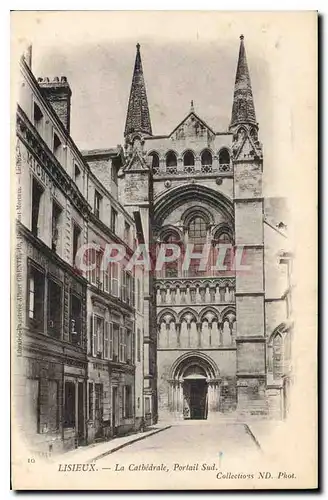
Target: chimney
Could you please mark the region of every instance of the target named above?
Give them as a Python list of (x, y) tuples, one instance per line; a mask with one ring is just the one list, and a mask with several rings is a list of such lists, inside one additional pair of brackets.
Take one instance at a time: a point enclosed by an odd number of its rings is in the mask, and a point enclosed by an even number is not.
[(60, 79), (56, 77), (51, 81), (47, 78), (38, 78), (38, 83), (42, 93), (46, 99), (50, 102), (57, 115), (62, 122), (69, 133), (70, 133), (70, 119), (71, 97), (72, 93), (66, 77), (62, 76)]

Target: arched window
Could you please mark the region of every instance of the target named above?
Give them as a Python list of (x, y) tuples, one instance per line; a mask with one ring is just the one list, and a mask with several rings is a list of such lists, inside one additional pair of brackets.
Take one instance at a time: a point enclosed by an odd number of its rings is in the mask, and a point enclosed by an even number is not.
[[(197, 215), (190, 220), (188, 228), (188, 238), (189, 242), (194, 244), (193, 251), (195, 253), (201, 253), (203, 249), (203, 245), (206, 243), (207, 235), (207, 225), (205, 221), (201, 216)], [(203, 270), (199, 270), (200, 259), (191, 259), (189, 266), (189, 276), (199, 276), (203, 275), (207, 272)]]
[(196, 217), (192, 218), (189, 224), (188, 230), (189, 240), (196, 243), (206, 243), (207, 228), (205, 220), (200, 216), (194, 216)]
[[(164, 262), (163, 267), (163, 273), (165, 277), (177, 277), (179, 273), (179, 259), (169, 262)], [(162, 239), (163, 244), (171, 244), (173, 243), (179, 245), (180, 241), (179, 235), (178, 235), (172, 231), (172, 232), (167, 233)], [(165, 255), (168, 257), (172, 255), (173, 255), (173, 250), (169, 248), (168, 250), (167, 248)]]
[(167, 173), (172, 174), (176, 174), (177, 172), (177, 158), (176, 154), (172, 151), (169, 151), (166, 156), (166, 169)]
[(194, 154), (190, 151), (186, 151), (183, 157), (184, 171), (186, 173), (190, 173), (194, 172), (195, 168), (195, 161)]
[(220, 171), (229, 171), (230, 169), (230, 156), (229, 152), (226, 148), (222, 148), (219, 154), (219, 167)]
[(151, 152), (150, 155), (152, 159), (152, 168), (154, 175), (159, 174), (159, 155), (155, 152)]
[(205, 150), (202, 152), (201, 159), (201, 169), (203, 173), (211, 173), (212, 171), (212, 155), (210, 151), (209, 150)]

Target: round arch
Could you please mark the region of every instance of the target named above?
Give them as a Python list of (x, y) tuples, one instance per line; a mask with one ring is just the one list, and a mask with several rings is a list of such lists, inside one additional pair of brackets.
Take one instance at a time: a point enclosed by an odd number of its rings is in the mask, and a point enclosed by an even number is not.
[(226, 196), (224, 194), (202, 185), (195, 183), (194, 184), (186, 183), (172, 188), (158, 195), (155, 199), (155, 222), (158, 227), (162, 226), (167, 216), (174, 210), (183, 204), (190, 201), (194, 201), (198, 199), (219, 211), (221, 211), (230, 224), (233, 225), (234, 216), (232, 199), (231, 200)]
[(200, 351), (192, 351), (184, 354), (175, 360), (170, 369), (169, 378), (172, 380), (177, 380), (181, 379), (186, 371), (192, 366), (198, 366), (205, 372), (208, 379), (218, 379), (220, 375), (219, 370), (214, 360), (204, 353)]

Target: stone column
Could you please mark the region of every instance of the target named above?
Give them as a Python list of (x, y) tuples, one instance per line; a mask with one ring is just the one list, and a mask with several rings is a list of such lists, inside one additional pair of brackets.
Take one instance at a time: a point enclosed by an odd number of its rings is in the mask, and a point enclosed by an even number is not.
[(209, 343), (209, 347), (212, 347), (212, 323), (208, 322), (208, 327)]
[(223, 324), (218, 322), (217, 327), (218, 325), (219, 335), (219, 345), (222, 346), (223, 344)]
[(176, 333), (177, 343), (177, 347), (180, 347), (181, 343), (180, 341), (181, 325), (180, 323), (176, 323), (175, 325)]
[(197, 322), (196, 325), (197, 331), (197, 335), (198, 347), (200, 348), (202, 344), (201, 338), (202, 332), (202, 324), (201, 322)]
[(167, 343), (166, 347), (169, 347), (170, 345), (170, 323), (166, 323), (166, 335), (167, 339), (166, 340), (166, 345)]

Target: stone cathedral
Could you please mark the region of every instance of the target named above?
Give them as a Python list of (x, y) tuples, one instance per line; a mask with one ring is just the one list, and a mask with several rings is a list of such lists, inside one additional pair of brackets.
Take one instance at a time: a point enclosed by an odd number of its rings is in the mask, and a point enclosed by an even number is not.
[[(133, 213), (136, 222), (139, 242), (145, 243), (154, 253), (160, 243), (175, 244), (181, 251), (178, 259), (166, 264), (160, 271), (150, 272), (145, 283), (149, 317), (149, 331), (145, 339), (150, 357), (157, 358), (157, 383), (150, 381), (157, 393), (158, 419), (211, 419), (220, 415), (244, 414), (281, 417), (286, 414), (291, 381), (290, 352), (290, 253), (286, 252), (285, 225), (281, 220), (281, 203), (276, 199), (264, 199), (262, 193), (263, 157), (244, 40), (241, 34), (234, 89), (230, 123), (227, 116), (227, 130), (215, 131), (195, 112), (193, 102), (187, 115), (176, 127), (165, 135), (158, 136), (153, 132), (139, 45), (137, 50), (125, 127), (125, 142), (126, 162), (120, 173), (120, 194), (122, 203)], [(210, 249), (205, 269), (199, 264), (205, 243)], [(183, 264), (188, 245), (194, 245), (187, 270)], [(219, 270), (214, 267), (221, 248), (226, 250)]]

